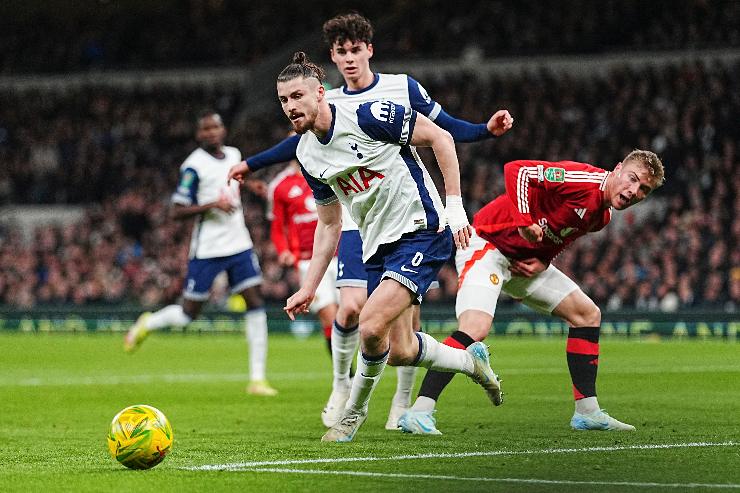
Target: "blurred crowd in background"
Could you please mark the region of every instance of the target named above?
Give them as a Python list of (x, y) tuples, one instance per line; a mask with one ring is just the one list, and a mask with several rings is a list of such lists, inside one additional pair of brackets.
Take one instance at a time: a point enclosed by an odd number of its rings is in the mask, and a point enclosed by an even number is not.
[[(682, 63), (614, 69), (605, 75), (577, 76), (541, 70), (511, 75), (482, 75), (473, 71), (419, 78), (429, 93), (453, 116), (483, 123), (498, 108), (507, 108), (515, 118), (515, 126), (507, 135), (480, 143), (458, 145), (466, 210), (471, 215), (503, 191), (503, 163), (514, 159), (577, 160), (610, 169), (633, 148), (655, 150), (666, 165), (666, 184), (642, 205), (619, 214), (605, 232), (581, 239), (553, 262), (576, 281), (605, 310), (632, 308), (671, 311), (688, 307), (729, 311), (740, 309), (740, 90), (740, 63)], [(87, 88), (62, 91), (0, 92), (0, 204), (85, 204), (85, 219), (65, 226), (42, 226), (26, 237), (15, 223), (0, 224), (0, 303), (26, 308), (48, 304), (132, 303), (152, 307), (177, 300), (186, 268), (191, 223), (168, 219), (169, 199), (177, 184), (179, 165), (194, 148), (194, 117), (202, 108), (216, 108), (230, 127), (228, 142), (247, 156), (281, 141), (288, 127), (276, 101), (273, 113), (241, 121), (241, 89), (155, 87), (128, 89)], [(550, 25), (533, 1), (515, 2), (482, 2), (483, 11), (454, 11), (443, 2), (423, 1), (428, 22), (404, 23), (412, 3), (399, 1), (381, 14), (374, 45), (387, 58), (459, 56), (462, 51), (488, 57), (509, 53), (599, 51), (612, 49), (740, 46), (740, 2), (655, 2), (638, 11), (639, 1), (577, 2), (547, 13), (562, 17), (558, 34), (530, 27)], [(84, 15), (75, 26), (52, 27), (42, 42), (28, 43), (22, 30), (0, 31), (0, 44), (19, 48), (0, 53), (0, 72), (78, 69), (94, 65), (86, 53), (91, 43), (99, 67), (160, 66), (185, 63), (245, 63), (255, 60), (293, 36), (278, 29), (265, 34), (265, 17), (253, 16), (236, 2), (192, 2), (175, 13), (183, 31), (163, 23), (162, 32), (173, 35), (161, 49), (131, 50), (127, 43), (148, 43), (145, 26), (112, 15), (94, 29), (86, 27)], [(270, 240), (263, 198), (244, 192), (245, 217), (264, 271), (266, 299), (281, 304), (297, 286), (295, 271), (279, 266)], [(289, 7), (283, 22), (296, 22), (296, 34), (307, 33), (337, 11), (318, 1), (315, 19), (299, 17)], [(453, 302), (457, 276), (451, 263), (440, 272), (441, 289), (431, 292), (426, 300)], [(662, 4), (691, 15), (671, 24)], [(428, 26), (447, 25), (460, 36), (437, 33)], [(257, 175), (266, 181), (284, 167), (280, 165)], [(481, 34), (488, 19), (499, 27), (489, 35)], [(197, 40), (212, 40), (199, 51), (188, 47)], [(131, 26), (145, 31), (141, 36), (124, 36)], [(225, 300), (224, 286), (216, 287), (216, 302)], [(33, 60), (51, 60), (42, 67), (32, 65)], [(209, 22), (214, 11), (223, 24)], [(211, 29), (219, 29), (224, 38), (212, 36)], [(620, 26), (607, 20), (621, 18)]]
[(159, 68), (246, 64), (257, 61), (291, 41), (316, 34), (325, 19), (354, 8), (375, 22), (376, 30), (375, 47), (384, 59), (498, 56), (555, 53), (600, 53), (624, 49), (656, 50), (740, 46), (740, 4), (733, 0), (553, 0), (544, 4), (539, 0), (500, 0), (470, 1), (463, 4), (441, 0), (395, 0), (376, 2), (314, 0), (309, 3), (299, 0), (283, 0), (278, 10), (273, 3), (232, 0), (161, 0), (153, 3), (134, 0), (68, 0), (61, 9), (51, 8), (38, 0), (0, 8), (0, 68), (0, 74), (94, 69)]

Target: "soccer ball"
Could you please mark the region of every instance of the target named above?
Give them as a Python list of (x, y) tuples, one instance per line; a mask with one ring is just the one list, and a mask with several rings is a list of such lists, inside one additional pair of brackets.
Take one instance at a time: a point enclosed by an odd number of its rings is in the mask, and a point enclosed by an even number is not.
[(108, 447), (112, 457), (125, 466), (131, 469), (148, 469), (158, 465), (172, 449), (173, 435), (171, 426), (165, 415), (156, 408), (146, 405), (134, 405), (126, 408), (121, 411), (113, 418), (107, 438)]

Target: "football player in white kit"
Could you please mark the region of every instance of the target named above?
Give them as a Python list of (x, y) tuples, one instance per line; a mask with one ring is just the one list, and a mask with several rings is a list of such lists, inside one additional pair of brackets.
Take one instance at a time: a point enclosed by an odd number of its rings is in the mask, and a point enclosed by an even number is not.
[[(277, 78), (278, 95), (284, 112), (301, 138), (296, 154), (318, 204), (319, 222), (316, 229), (313, 254), (306, 277), (299, 291), (288, 299), (284, 309), (292, 320), (296, 314), (306, 313), (338, 243), (341, 231), (342, 203), (358, 225), (363, 242), (363, 258), (368, 274), (368, 299), (359, 316), (360, 346), (357, 370), (346, 406), (338, 422), (327, 431), (321, 441), (350, 442), (366, 417), (369, 399), (387, 363), (396, 366), (418, 366), (466, 374), (483, 386), (492, 402), (501, 397), (498, 379), (491, 368), (487, 348), (479, 342), (464, 350), (443, 345), (430, 336), (412, 330), (412, 306), (418, 303), (452, 252), (452, 238), (458, 247), (465, 248), (469, 242), (471, 230), (462, 204), (458, 163), (452, 136), (416, 111), (389, 101), (331, 105), (324, 97), (323, 70), (306, 60), (304, 52), (299, 52)], [(447, 201), (446, 210), (428, 173), (412, 146), (432, 146), (444, 178)], [(232, 169), (229, 176), (242, 180), (244, 174)]]
[(278, 393), (266, 380), (267, 326), (264, 304), (260, 290), (262, 274), (245, 221), (238, 184), (226, 185), (229, 169), (242, 160), (239, 149), (223, 145), (226, 129), (220, 116), (211, 110), (202, 114), (198, 120), (196, 138), (200, 145), (181, 165), (179, 186), (172, 198), (172, 218), (179, 220), (196, 219), (191, 238), (188, 269), (182, 305), (169, 305), (154, 313), (143, 313), (125, 335), (124, 348), (128, 353), (135, 350), (152, 331), (171, 326), (185, 326), (198, 317), (207, 299), (214, 279), (221, 272), (226, 272), (232, 293), (240, 293), (246, 301), (248, 309), (245, 316), (247, 340), (249, 347), (250, 380), (247, 390), (249, 394), (271, 396)]
[[(424, 115), (451, 134), (456, 142), (474, 142), (502, 135), (512, 127), (513, 119), (507, 110), (500, 110), (494, 113), (488, 122), (476, 124), (455, 118), (446, 113), (439, 103), (431, 99), (422, 85), (406, 74), (374, 74), (369, 65), (374, 52), (372, 43), (373, 27), (369, 20), (356, 12), (336, 16), (323, 24), (323, 37), (329, 48), (331, 58), (344, 79), (344, 86), (326, 91), (325, 98), (330, 102), (363, 103), (382, 99), (392, 101), (413, 109)], [(357, 226), (345, 209), (343, 216), (341, 240), (339, 244), (337, 285), (340, 289), (340, 303), (331, 339), (334, 375), (332, 393), (322, 413), (322, 420), (327, 427), (336, 422), (349, 395), (350, 369), (359, 341), (358, 323), (360, 311), (367, 299), (367, 273), (361, 257), (362, 243)], [(397, 385), (385, 429), (397, 429), (398, 419), (409, 406), (416, 373), (416, 367), (397, 367)], [(299, 137), (294, 135), (271, 148), (247, 159), (240, 169), (241, 172), (254, 171), (273, 164), (294, 159)], [(414, 329), (419, 330), (421, 325), (418, 307), (414, 311)]]

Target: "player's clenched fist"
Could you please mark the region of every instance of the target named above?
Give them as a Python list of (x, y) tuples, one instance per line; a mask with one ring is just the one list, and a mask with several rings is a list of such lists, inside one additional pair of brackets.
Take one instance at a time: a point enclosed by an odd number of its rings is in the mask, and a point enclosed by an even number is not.
[(513, 118), (507, 110), (500, 110), (494, 113), (487, 123), (487, 128), (490, 133), (496, 136), (500, 136), (502, 135), (512, 128), (514, 120)]

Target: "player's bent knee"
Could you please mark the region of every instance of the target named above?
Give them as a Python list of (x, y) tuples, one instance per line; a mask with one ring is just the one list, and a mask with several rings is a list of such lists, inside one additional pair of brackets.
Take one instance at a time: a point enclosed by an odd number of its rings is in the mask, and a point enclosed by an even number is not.
[(342, 310), (343, 310), (347, 317), (358, 316), (362, 309), (363, 305), (359, 303), (355, 300), (345, 301), (341, 306)]
[(474, 341), (481, 341), (487, 337), (490, 331), (493, 318), (489, 313), (478, 310), (467, 310), (459, 315), (459, 330), (470, 336)]
[(354, 327), (356, 328), (359, 322), (359, 316), (355, 314), (348, 314), (340, 308), (337, 312), (336, 316), (336, 320), (339, 325), (346, 328)]
[(572, 316), (569, 322), (573, 327), (598, 327), (601, 323), (601, 312), (599, 308), (596, 304), (589, 300), (591, 302), (579, 307), (578, 311)]
[(347, 288), (342, 288), (340, 294), (339, 313), (348, 318), (360, 316), (359, 315), (366, 301), (366, 294), (363, 290), (361, 293), (356, 293), (352, 290), (348, 290)]
[(600, 326), (601, 322), (601, 311), (599, 307), (595, 304), (594, 303), (592, 307), (591, 320), (592, 318), (591, 323), (589, 326), (594, 326), (592, 327)]
[(601, 312), (598, 306), (584, 293), (580, 290), (575, 290), (559, 303), (552, 312), (552, 314), (562, 319), (572, 327), (596, 327), (600, 325), (601, 321)]
[(367, 331), (369, 330), (363, 330), (361, 325), (360, 330), (361, 344), (362, 350), (375, 354), (382, 353), (388, 349), (388, 345), (387, 338), (382, 333)]

